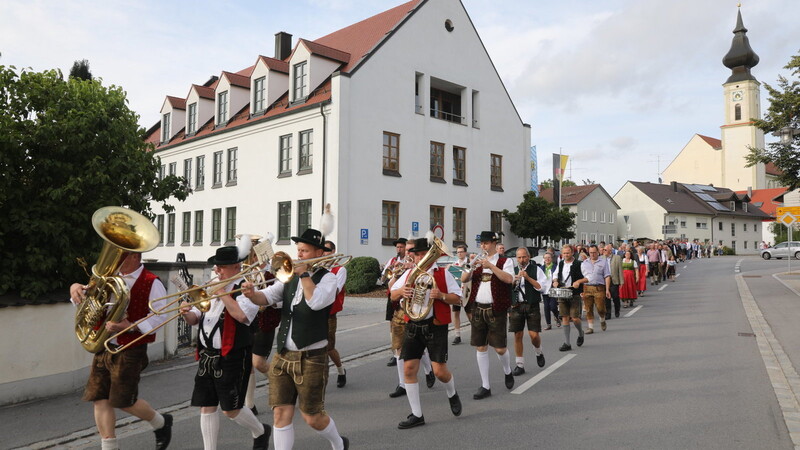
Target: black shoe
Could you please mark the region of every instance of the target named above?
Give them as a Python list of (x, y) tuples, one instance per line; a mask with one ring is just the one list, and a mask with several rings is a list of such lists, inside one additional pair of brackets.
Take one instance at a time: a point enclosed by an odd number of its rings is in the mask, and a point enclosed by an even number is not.
[(343, 442), (343, 448), (344, 450), (348, 450), (349, 448), (349, 439), (347, 438), (348, 437), (340, 436)]
[(251, 409), (250, 407), (251, 412), (255, 415), (257, 416), (258, 414), (258, 410), (256, 405), (254, 405)]
[(457, 393), (453, 395), (455, 396), (450, 397), (449, 400), (451, 411), (455, 416), (460, 416), (462, 411), (462, 405), (459, 397)]
[(611, 313), (609, 312), (608, 311), (605, 315), (605, 320), (607, 320), (611, 319)]
[(462, 341), (460, 336), (456, 336), (452, 342), (452, 345), (457, 345), (461, 343)]
[(268, 424), (263, 424), (264, 429), (264, 433), (256, 438), (253, 439), (253, 450), (267, 450), (269, 445), (269, 440), (271, 433), (271, 428)]
[(345, 386), (347, 381), (346, 374), (346, 369), (344, 369), (345, 373), (337, 376), (337, 388), (341, 388)]
[(537, 365), (540, 367), (544, 367), (545, 365), (545, 358), (543, 354), (544, 353), (537, 355)]
[(512, 389), (514, 386), (514, 376), (510, 373), (505, 375), (505, 385), (508, 389)]
[(490, 389), (486, 389), (481, 386), (477, 392), (473, 395), (473, 399), (478, 400), (480, 400), (492, 396), (491, 391)]
[(619, 311), (615, 311), (615, 318), (619, 318), (620, 317), (620, 313)]
[(512, 374), (514, 376), (519, 376), (524, 374), (525, 372), (525, 371), (524, 367), (518, 366), (517, 366), (513, 369)]
[(405, 388), (398, 385), (395, 390), (391, 393), (389, 395), (390, 398), (395, 398), (406, 395), (406, 390)]
[(395, 357), (391, 357), (388, 363), (387, 362), (387, 366), (392, 367), (397, 365), (397, 361)]
[(436, 379), (434, 372), (432, 370), (426, 375), (425, 376), (426, 380), (426, 384), (428, 388), (432, 388), (434, 386)]
[(154, 431), (156, 439), (156, 450), (162, 450), (167, 449), (170, 443), (172, 435), (173, 418), (171, 414), (163, 414), (164, 421), (164, 425), (160, 428)]
[(571, 351), (572, 349), (571, 345), (564, 343), (558, 350), (562, 352)]
[(415, 427), (420, 426), (425, 424), (424, 416), (418, 417), (410, 413), (406, 420), (402, 421), (398, 424), (398, 429), (406, 429)]
[(583, 345), (584, 341), (584, 336), (579, 336), (576, 342), (578, 347), (581, 347)]

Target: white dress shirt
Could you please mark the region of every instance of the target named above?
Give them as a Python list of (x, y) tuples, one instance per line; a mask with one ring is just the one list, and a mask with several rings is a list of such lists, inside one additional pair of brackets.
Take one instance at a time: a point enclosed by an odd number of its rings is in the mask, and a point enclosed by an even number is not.
[[(447, 293), (459, 295), (461, 289), (455, 279), (449, 271), (445, 270), (445, 276)], [(404, 289), (407, 280), (412, 270), (409, 270), (404, 273), (392, 287), (392, 291)], [(427, 290), (425, 296), (425, 302), (423, 306), (418, 304), (412, 305), (412, 313), (419, 314), (423, 308), (427, 306), (430, 301), (430, 290)], [(433, 277), (433, 271), (439, 267), (435, 262), (427, 272), (429, 274)], [(421, 320), (424, 320), (434, 316), (433, 308), (431, 308), (428, 314)], [(401, 300), (406, 302), (406, 299)]]
[[(199, 319), (202, 315), (202, 321), (199, 325), (201, 330), (209, 334), (219, 320), (220, 316), (225, 310), (224, 302), (219, 298), (211, 300), (210, 310), (203, 315), (197, 307), (192, 307), (191, 312), (195, 314)], [(249, 325), (253, 321), (259, 310), (259, 306), (243, 295), (239, 293), (233, 295), (234, 299), (242, 310), (246, 317), (245, 325)], [(202, 332), (198, 333), (198, 339), (205, 348), (221, 349), (221, 332), (217, 331), (211, 338), (211, 343), (206, 342)], [(235, 284), (245, 280), (241, 279), (235, 282), (232, 282), (217, 292), (223, 292), (232, 290)]]
[[(491, 282), (481, 282), (476, 296), (476, 302), (484, 304), (490, 304), (494, 301), (491, 292)], [(512, 258), (506, 258), (504, 266), (500, 269), (509, 274), (513, 277), (515, 275)], [(496, 265), (499, 258), (499, 253), (495, 253), (492, 257), (488, 258), (488, 261)], [(482, 265), (483, 274), (492, 273), (492, 270)]]

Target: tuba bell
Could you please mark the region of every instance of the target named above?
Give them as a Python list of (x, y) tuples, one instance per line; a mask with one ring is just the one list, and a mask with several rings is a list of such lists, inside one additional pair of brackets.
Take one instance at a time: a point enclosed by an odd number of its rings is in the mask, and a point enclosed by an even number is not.
[(434, 263), (442, 256), (448, 253), (444, 243), (437, 237), (433, 237), (433, 242), (431, 247), (425, 255), (416, 266), (412, 268), (407, 278), (405, 286), (414, 288), (414, 293), (412, 297), (403, 302), (403, 309), (405, 313), (410, 319), (415, 321), (424, 319), (428, 314), (433, 305), (433, 301), (426, 302), (426, 295), (428, 290), (437, 285), (434, 278), (427, 272)]
[(105, 242), (98, 257), (96, 264), (92, 267), (85, 298), (78, 306), (75, 319), (75, 332), (80, 343), (89, 352), (96, 353), (104, 349), (104, 344), (111, 334), (105, 327), (106, 321), (117, 322), (124, 317), (129, 301), (129, 291), (122, 277), (117, 275), (120, 266), (129, 252), (141, 253), (151, 250), (159, 244), (159, 232), (149, 219), (138, 213), (126, 208), (114, 206), (99, 208), (92, 216), (92, 223), (95, 230)]

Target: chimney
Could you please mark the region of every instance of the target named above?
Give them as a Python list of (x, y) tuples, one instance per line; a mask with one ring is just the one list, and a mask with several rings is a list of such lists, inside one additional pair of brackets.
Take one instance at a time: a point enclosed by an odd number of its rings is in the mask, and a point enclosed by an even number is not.
[(291, 54), (292, 46), (292, 35), (288, 33), (282, 31), (275, 34), (275, 59), (284, 60)]
[(747, 194), (749, 198), (752, 198), (752, 187), (750, 186), (748, 186), (747, 190)]
[(678, 183), (675, 181), (670, 182), (673, 192), (678, 192)]

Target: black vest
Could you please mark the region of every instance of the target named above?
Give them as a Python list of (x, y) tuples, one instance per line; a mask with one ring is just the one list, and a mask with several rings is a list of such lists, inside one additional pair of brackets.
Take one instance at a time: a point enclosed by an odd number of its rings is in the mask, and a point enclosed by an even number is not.
[[(292, 324), (292, 339), (300, 350), (301, 349), (327, 338), (328, 332), (328, 320), (332, 304), (318, 311), (314, 311), (309, 307), (305, 298), (292, 308), (292, 303), (299, 284), (299, 278), (295, 277), (284, 286), (281, 320), (277, 338), (277, 350), (279, 354), (285, 347), (289, 328)], [(315, 285), (319, 283), (323, 276), (329, 272), (325, 269), (318, 269), (311, 278)]]
[[(541, 300), (541, 293), (531, 284), (523, 278), (521, 281), (524, 285), (525, 292), (522, 301), (530, 305), (537, 305)], [(537, 272), (540, 269), (535, 262), (531, 261), (528, 265), (525, 270), (530, 277), (538, 281)], [(519, 295), (520, 293), (518, 289), (512, 287), (512, 304), (516, 305), (516, 304), (520, 303)], [(515, 273), (519, 273), (520, 268), (515, 266)]]
[(564, 266), (565, 262), (563, 259), (558, 263), (554, 277), (559, 282), (559, 287), (567, 287), (573, 290), (573, 294), (578, 294), (583, 292), (583, 283), (576, 289), (572, 287), (572, 283), (583, 278), (581, 267), (582, 262), (575, 257), (569, 269), (570, 279), (570, 284), (566, 286), (561, 276), (562, 267)]

